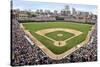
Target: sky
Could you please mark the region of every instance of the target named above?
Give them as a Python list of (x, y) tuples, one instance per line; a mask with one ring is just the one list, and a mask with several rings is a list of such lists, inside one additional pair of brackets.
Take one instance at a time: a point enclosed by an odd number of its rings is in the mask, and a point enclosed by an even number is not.
[(93, 12), (91, 13), (97, 14), (97, 6), (95, 5), (90, 5), (76, 4), (63, 3), (59, 3), (47, 2), (41, 2), (35, 1), (21, 0), (13, 0), (13, 8), (15, 9), (26, 10), (30, 10), (34, 11), (38, 9), (42, 9), (45, 10), (46, 9), (52, 11), (56, 10), (59, 11), (63, 9), (64, 9), (65, 4), (66, 5), (70, 5), (69, 6), (71, 9), (74, 8), (79, 11), (89, 12)]

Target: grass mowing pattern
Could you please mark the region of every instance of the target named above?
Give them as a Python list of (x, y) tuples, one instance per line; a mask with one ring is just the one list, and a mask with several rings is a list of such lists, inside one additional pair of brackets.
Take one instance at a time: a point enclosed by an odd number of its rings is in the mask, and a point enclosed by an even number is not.
[[(23, 23), (23, 25), (27, 31), (28, 29), (34, 37), (35, 37), (44, 45), (55, 54), (61, 54), (65, 52), (78, 44), (84, 41), (88, 33), (89, 30), (90, 32), (92, 25), (88, 24), (75, 23), (69, 22), (61, 22), (57, 23), (59, 22), (55, 22), (41, 23), (36, 22), (38, 23), (31, 22), (33, 23)], [(68, 40), (66, 45), (61, 47), (60, 47), (53, 45), (53, 41), (50, 40), (46, 38), (35, 33), (33, 33), (39, 30), (46, 29), (48, 28), (65, 28), (74, 29), (82, 32), (84, 33), (80, 35), (71, 39), (72, 40)]]

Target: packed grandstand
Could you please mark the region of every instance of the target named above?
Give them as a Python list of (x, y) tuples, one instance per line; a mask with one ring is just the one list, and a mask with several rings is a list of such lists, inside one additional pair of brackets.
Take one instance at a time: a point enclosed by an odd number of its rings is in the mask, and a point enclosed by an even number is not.
[[(74, 13), (73, 14), (67, 13), (68, 14), (67, 16), (65, 12), (60, 13), (56, 13), (56, 12), (55, 10), (55, 14), (48, 12), (50, 13), (40, 13), (34, 17), (33, 16), (25, 15), (30, 13), (27, 13), (27, 11), (13, 10), (12, 10), (12, 14), (11, 23), (12, 28), (11, 33), (12, 33), (11, 38), (12, 36), (11, 41), (12, 41), (11, 44), (12, 44), (11, 47), (11, 65), (17, 66), (22, 65), (33, 65), (44, 64), (48, 64), (65, 63), (78, 62), (95, 61), (97, 60), (97, 25), (96, 25), (97, 23), (97, 16), (92, 14), (90, 16), (90, 14), (86, 12), (85, 13), (83, 12), (82, 14), (82, 12), (78, 14)], [(30, 43), (27, 39), (26, 37), (29, 37), (25, 35), (25, 33), (20, 27), (20, 22), (22, 22), (23, 21), (47, 21), (45, 22), (50, 21), (72, 21), (76, 22), (89, 23), (93, 23), (95, 26), (95, 27), (91, 34), (91, 38), (89, 42), (85, 45), (69, 55), (60, 60), (54, 60), (48, 57), (39, 47), (34, 44), (36, 43)], [(31, 45), (33, 44), (33, 46)]]

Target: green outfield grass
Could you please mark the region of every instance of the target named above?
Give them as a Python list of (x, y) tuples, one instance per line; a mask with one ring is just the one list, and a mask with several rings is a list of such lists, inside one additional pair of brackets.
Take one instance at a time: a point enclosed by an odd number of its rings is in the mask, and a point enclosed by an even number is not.
[[(88, 24), (77, 23), (69, 22), (50, 22), (46, 23), (40, 22), (42, 23), (38, 22), (28, 22), (30, 23), (26, 22), (28, 23), (23, 23), (23, 25), (27, 31), (28, 29), (30, 33), (36, 38), (44, 45), (51, 51), (55, 54), (61, 54), (65, 52), (78, 44), (84, 41), (88, 33), (89, 30), (90, 32), (92, 25)], [(71, 39), (72, 40), (68, 40), (66, 45), (61, 47), (55, 46), (53, 41), (50, 40), (42, 36), (35, 33), (37, 31), (44, 29), (48, 29), (49, 28), (64, 28), (77, 30), (82, 32), (84, 33), (80, 35)], [(46, 34), (46, 36), (59, 40), (63, 39), (61, 40), (63, 40), (68, 38), (74, 35), (67, 32), (68, 33), (65, 32), (57, 31), (54, 33), (50, 33)], [(60, 32), (65, 36), (62, 36), (63, 38), (57, 36), (53, 36), (57, 34), (57, 33), (61, 33)]]

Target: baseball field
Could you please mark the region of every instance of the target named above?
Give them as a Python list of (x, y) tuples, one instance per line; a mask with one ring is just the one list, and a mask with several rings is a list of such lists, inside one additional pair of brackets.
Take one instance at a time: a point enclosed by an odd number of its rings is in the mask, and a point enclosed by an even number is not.
[(81, 48), (80, 47), (88, 42), (89, 38), (88, 33), (89, 35), (89, 31), (91, 31), (93, 25), (87, 24), (78, 23), (68, 22), (29, 22), (25, 23), (21, 23), (21, 25), (24, 30), (28, 36), (32, 39), (33, 39), (33, 43), (34, 41), (38, 47), (39, 46), (49, 57), (54, 59), (57, 58), (55, 59), (60, 59), (66, 56), (67, 55), (68, 55), (77, 49), (79, 48), (77, 47)]

